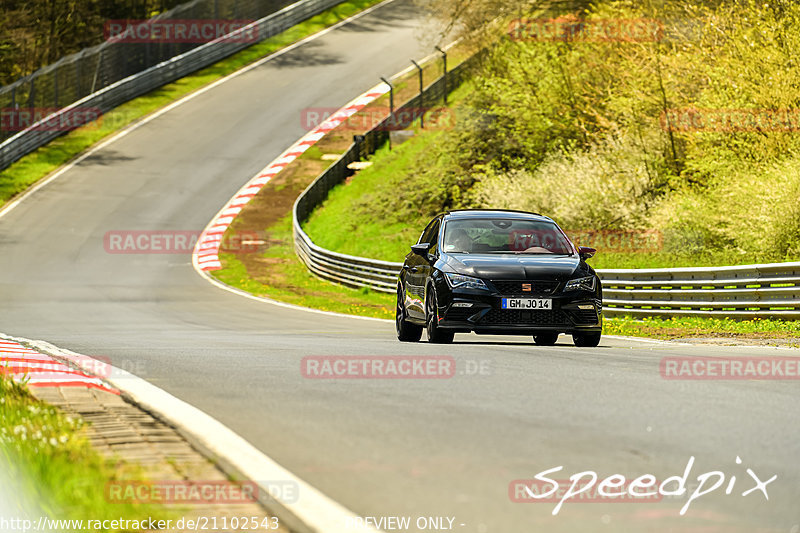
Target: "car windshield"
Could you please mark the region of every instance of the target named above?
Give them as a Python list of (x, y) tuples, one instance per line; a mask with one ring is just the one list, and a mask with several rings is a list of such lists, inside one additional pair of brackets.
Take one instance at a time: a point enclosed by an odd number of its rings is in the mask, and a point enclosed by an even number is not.
[(520, 219), (498, 218), (470, 218), (446, 221), (443, 243), (443, 250), (447, 253), (485, 253), (548, 254), (569, 255), (573, 253), (573, 247), (560, 229), (553, 222)]

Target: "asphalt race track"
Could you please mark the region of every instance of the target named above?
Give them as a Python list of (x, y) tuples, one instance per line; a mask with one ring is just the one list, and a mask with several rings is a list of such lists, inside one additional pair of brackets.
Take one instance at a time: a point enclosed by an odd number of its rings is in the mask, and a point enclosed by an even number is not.
[[(454, 531), (502, 533), (568, 531), (797, 532), (800, 528), (800, 434), (797, 416), (800, 397), (797, 381), (674, 381), (661, 378), (658, 361), (666, 355), (738, 355), (791, 356), (798, 352), (765, 348), (693, 346), (607, 339), (596, 349), (576, 349), (567, 338), (551, 348), (533, 346), (531, 339), (457, 335), (453, 346), (397, 343), (392, 323), (328, 316), (249, 300), (212, 286), (192, 269), (190, 255), (105, 253), (102, 237), (109, 230), (201, 230), (241, 185), (304, 133), (299, 116), (304, 107), (338, 107), (433, 49), (418, 39), (424, 18), (409, 1), (398, 0), (193, 99), (105, 147), (32, 196), (0, 220), (0, 332), (49, 342), (84, 354), (102, 356), (210, 414), (327, 495), (361, 516), (454, 517)], [(696, 459), (689, 481), (706, 471), (723, 471), (726, 484), (693, 502), (684, 517), (678, 513), (686, 497), (646, 503), (568, 503), (553, 517), (554, 503), (512, 503), (508, 483), (563, 464), (559, 480), (585, 470), (636, 477), (652, 473), (659, 479), (682, 474), (691, 455)], [(453, 355), (459, 372), (448, 380), (315, 380), (302, 377), (299, 362), (308, 355), (419, 355)], [(769, 501), (758, 491), (740, 496), (753, 485), (748, 467), (762, 480), (779, 475), (768, 487)], [(731, 475), (738, 477), (732, 495), (723, 494)]]

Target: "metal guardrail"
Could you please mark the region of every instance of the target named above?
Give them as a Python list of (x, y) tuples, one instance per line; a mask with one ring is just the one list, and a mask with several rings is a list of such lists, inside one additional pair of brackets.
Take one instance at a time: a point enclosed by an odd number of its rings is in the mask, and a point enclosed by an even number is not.
[[(58, 121), (59, 117), (68, 117), (83, 108), (95, 108), (104, 113), (130, 100), (210, 65), (252, 45), (256, 41), (235, 37), (257, 31), (258, 41), (271, 37), (341, 2), (341, 0), (301, 0), (278, 11), (263, 17), (245, 27), (214, 40), (200, 45), (112, 83), (59, 109), (26, 129), (15, 134), (0, 144), (0, 171), (20, 158), (65, 133), (46, 126)], [(0, 101), (5, 102), (6, 92), (12, 99), (21, 97), (15, 83), (0, 90)], [(97, 61), (103, 60), (103, 50), (111, 50), (105, 44), (97, 46), (99, 53)], [(33, 82), (26, 79), (16, 83), (31, 84), (30, 91), (34, 91)], [(130, 52), (115, 55), (123, 59), (130, 56)], [(114, 46), (124, 46), (128, 43), (118, 43)], [(63, 91), (62, 100), (69, 91)], [(112, 60), (105, 58), (106, 64)], [(15, 90), (18, 96), (13, 97)]]
[(796, 319), (800, 318), (800, 262), (719, 267), (674, 268), (668, 269), (597, 270), (603, 282), (604, 314), (629, 314), (637, 316), (727, 316), (733, 318), (746, 318), (769, 317)]
[[(743, 318), (771, 317), (800, 320), (800, 262), (737, 266), (660, 269), (597, 270), (603, 285), (604, 315), (665, 316), (701, 316)], [(352, 146), (299, 196), (294, 206), (293, 223), (296, 254), (310, 271), (321, 278), (354, 288), (367, 287), (380, 292), (395, 293), (402, 263), (382, 261), (337, 253), (315, 245), (301, 227), (315, 207), (322, 203), (331, 189), (353, 173), (347, 168), (349, 164), (373, 153), (388, 136), (385, 120), (366, 135), (363, 141)], [(441, 98), (444, 84), (441, 77), (424, 91), (422, 104), (417, 96), (399, 109), (418, 108)], [(451, 72), (450, 88), (456, 87), (463, 79), (464, 65), (460, 70)]]

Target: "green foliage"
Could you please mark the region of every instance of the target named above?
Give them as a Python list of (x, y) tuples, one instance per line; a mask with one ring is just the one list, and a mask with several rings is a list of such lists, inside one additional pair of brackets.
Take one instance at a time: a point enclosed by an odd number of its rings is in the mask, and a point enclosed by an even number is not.
[[(334, 225), (325, 221), (327, 209), (349, 214), (347, 244), (348, 253), (387, 258), (389, 248), (405, 249), (379, 241), (401, 235), (403, 221), (417, 233), (431, 215), (453, 207), (492, 207), (525, 209), (547, 214), (569, 229), (656, 229), (662, 232), (664, 248), (659, 254), (615, 255), (616, 265), (597, 257), (602, 266), (658, 266), (795, 260), (800, 259), (800, 207), (800, 120), (789, 123), (749, 121), (712, 127), (713, 112), (741, 111), (740, 115), (764, 116), (764, 111), (788, 111), (800, 118), (800, 78), (794, 51), (800, 48), (800, 4), (786, 0), (765, 3), (748, 0), (693, 3), (668, 0), (595, 2), (574, 11), (548, 3), (549, 14), (565, 20), (592, 22), (644, 18), (659, 21), (664, 29), (660, 38), (635, 42), (620, 40), (512, 40), (503, 34), (512, 15), (499, 24), (482, 22), (497, 33), (471, 82), (457, 94), (457, 126), (451, 130), (424, 134), (397, 149), (391, 156), (377, 155), (374, 166), (351, 181), (359, 196), (346, 199), (347, 191), (337, 192), (310, 223), (315, 238), (325, 239)], [(676, 120), (688, 109), (707, 119), (699, 132)], [(530, 10), (527, 1), (512, 2), (521, 14)], [(365, 218), (387, 222), (384, 234)], [(468, 26), (474, 30), (480, 13), (473, 12)]]
[(83, 420), (66, 414), (32, 396), (25, 385), (11, 380), (0, 369), (0, 465), (16, 479), (24, 495), (33, 500), (50, 517), (61, 519), (120, 519), (140, 520), (148, 517), (163, 518), (172, 515), (158, 506), (147, 504), (125, 504), (109, 502), (104, 494), (106, 482), (117, 479), (143, 479), (140, 470), (132, 466), (104, 459), (93, 449), (87, 438)]

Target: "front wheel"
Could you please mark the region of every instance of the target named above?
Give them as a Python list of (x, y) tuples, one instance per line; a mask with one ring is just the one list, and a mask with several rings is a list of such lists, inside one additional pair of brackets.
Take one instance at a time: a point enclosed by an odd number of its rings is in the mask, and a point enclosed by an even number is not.
[(443, 329), (438, 326), (439, 317), (438, 316), (438, 309), (436, 297), (433, 287), (430, 287), (426, 298), (426, 322), (427, 338), (429, 343), (451, 343), (454, 338), (454, 332)]
[(422, 335), (422, 326), (409, 323), (406, 319), (403, 293), (402, 289), (398, 286), (396, 313), (396, 329), (398, 340), (402, 342), (416, 342), (420, 340)]
[(597, 347), (601, 339), (601, 335), (600, 331), (595, 333), (577, 333), (573, 334), (573, 339), (575, 346), (582, 347)]

